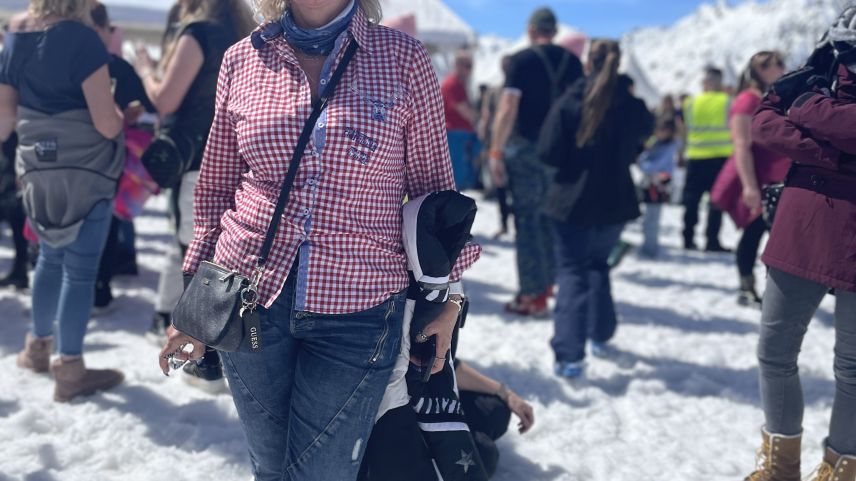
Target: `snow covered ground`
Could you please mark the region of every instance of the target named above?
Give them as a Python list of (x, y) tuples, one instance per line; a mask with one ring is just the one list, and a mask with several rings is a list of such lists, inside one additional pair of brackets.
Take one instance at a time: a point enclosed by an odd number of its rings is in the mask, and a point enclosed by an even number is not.
[[(729, 257), (686, 254), (679, 250), (680, 210), (666, 209), (663, 232), (668, 250), (660, 262), (642, 261), (631, 254), (614, 274), (614, 289), (622, 322), (614, 344), (621, 353), (615, 360), (592, 359), (587, 379), (572, 384), (551, 375), (550, 322), (509, 317), (501, 311), (516, 282), (511, 239), (488, 240), (496, 228), (496, 208), (482, 201), (475, 229), (485, 254), (468, 276), (468, 291), (473, 300), (470, 319), (462, 335), (461, 356), (516, 389), (535, 406), (537, 421), (533, 431), (523, 436), (511, 431), (502, 441), (498, 481), (626, 481), (676, 479), (719, 481), (741, 479), (752, 465), (762, 418), (759, 406), (754, 352), (759, 313), (735, 305), (736, 275)], [(186, 386), (179, 377), (166, 378), (156, 368), (157, 349), (142, 337), (151, 318), (157, 273), (168, 241), (163, 199), (156, 199), (137, 223), (141, 276), (116, 281), (116, 310), (92, 321), (87, 341), (87, 362), (93, 366), (116, 366), (126, 371), (128, 381), (115, 391), (63, 405), (51, 402), (51, 378), (17, 370), (14, 360), (28, 326), (29, 297), (9, 291), (0, 291), (0, 481), (181, 480), (250, 480), (249, 467), (239, 424), (229, 395), (208, 395)], [(818, 460), (833, 393), (831, 306), (828, 298), (806, 338), (802, 363), (806, 396), (806, 470)], [(0, 271), (6, 272), (12, 254), (7, 235), (0, 243)], [(631, 225), (624, 236), (636, 244), (640, 239), (639, 228)], [(732, 245), (737, 235), (730, 229), (723, 237)]]

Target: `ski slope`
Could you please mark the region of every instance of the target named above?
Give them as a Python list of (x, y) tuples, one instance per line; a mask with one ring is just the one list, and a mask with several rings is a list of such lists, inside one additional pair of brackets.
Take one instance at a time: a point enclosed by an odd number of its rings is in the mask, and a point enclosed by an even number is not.
[[(630, 254), (614, 274), (614, 289), (622, 322), (614, 344), (621, 353), (613, 360), (591, 359), (587, 379), (570, 384), (551, 375), (550, 322), (510, 317), (501, 311), (516, 285), (511, 239), (488, 240), (497, 227), (495, 207), (482, 201), (474, 232), (485, 247), (483, 258), (467, 275), (467, 290), (473, 301), (469, 321), (462, 333), (460, 356), (512, 387), (536, 407), (536, 426), (525, 436), (512, 431), (500, 442), (502, 456), (496, 481), (636, 481), (674, 479), (717, 481), (741, 479), (752, 466), (761, 423), (754, 352), (759, 313), (735, 305), (736, 274), (729, 257), (686, 254), (677, 248), (680, 241), (680, 209), (670, 207), (665, 211), (663, 233), (667, 249), (662, 261), (643, 261)], [(158, 349), (143, 338), (152, 315), (157, 273), (168, 242), (164, 199), (155, 199), (137, 223), (140, 277), (116, 280), (117, 303), (113, 312), (92, 320), (86, 346), (90, 366), (114, 366), (126, 371), (127, 383), (113, 391), (63, 405), (53, 403), (51, 378), (18, 370), (14, 360), (28, 326), (29, 296), (0, 289), (0, 481), (110, 481), (187, 480), (247, 481), (252, 479), (241, 430), (229, 395), (211, 396), (186, 386), (178, 376), (164, 378), (156, 365)], [(806, 471), (819, 461), (833, 394), (831, 306), (828, 298), (807, 337), (801, 360), (806, 392)], [(0, 242), (0, 270), (7, 270), (12, 253), (7, 234)], [(624, 238), (639, 243), (639, 227), (629, 226)], [(723, 236), (729, 246), (736, 242), (736, 234), (730, 230)]]

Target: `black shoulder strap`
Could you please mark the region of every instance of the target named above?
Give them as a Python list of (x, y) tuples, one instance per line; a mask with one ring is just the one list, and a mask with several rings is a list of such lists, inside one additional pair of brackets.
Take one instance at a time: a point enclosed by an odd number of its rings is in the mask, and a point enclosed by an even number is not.
[(563, 55), (557, 70), (554, 66), (552, 62), (544, 50), (539, 46), (534, 46), (533, 50), (542, 62), (546, 70), (551, 86), (551, 100), (555, 100), (561, 95), (560, 86), (566, 70), (570, 61), (570, 53), (562, 49)]
[(333, 74), (328, 84), (321, 94), (320, 98), (314, 103), (312, 112), (306, 122), (293, 154), (286, 177), (282, 185), (279, 197), (263, 244), (258, 259), (258, 267), (263, 267), (268, 258), (285, 208), (289, 200), (290, 192), (297, 174), (300, 162), (305, 152), (315, 125), (322, 112), (328, 105), (335, 92), (336, 87), (355, 53), (357, 48), (357, 43), (352, 37), (343, 57)]

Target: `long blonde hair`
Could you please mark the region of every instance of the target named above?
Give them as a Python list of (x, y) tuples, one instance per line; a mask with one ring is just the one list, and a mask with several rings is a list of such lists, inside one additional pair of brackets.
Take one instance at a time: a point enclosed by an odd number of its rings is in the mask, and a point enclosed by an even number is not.
[[(254, 8), (263, 16), (266, 21), (277, 21), (282, 17), (286, 9), (290, 8), (291, 4), (291, 0), (253, 0)], [(356, 0), (372, 24), (379, 24), (382, 18), (382, 8), (379, 0)]]
[(85, 21), (89, 21), (89, 11), (91, 7), (91, 0), (30, 0), (29, 5), (29, 13), (34, 18), (41, 18), (53, 15), (64, 18)]
[[(190, 0), (181, 3), (179, 14), (179, 21), (182, 25), (202, 21), (209, 21), (230, 24), (238, 38), (242, 38), (250, 34), (257, 26), (257, 22), (253, 19), (251, 11), (247, 6), (245, 0)], [(174, 37), (168, 46), (160, 65), (165, 69), (171, 60), (178, 42), (178, 37)]]
[(586, 91), (582, 107), (581, 125), (577, 133), (577, 146), (581, 148), (595, 136), (612, 102), (618, 77), (618, 71), (621, 55), (619, 43), (612, 40), (594, 40), (589, 51), (589, 61), (592, 67), (592, 78)]

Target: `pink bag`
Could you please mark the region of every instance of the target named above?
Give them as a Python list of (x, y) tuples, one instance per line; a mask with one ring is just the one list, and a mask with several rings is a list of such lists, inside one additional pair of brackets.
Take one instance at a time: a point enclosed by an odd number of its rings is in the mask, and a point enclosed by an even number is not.
[(743, 191), (743, 187), (737, 170), (735, 158), (732, 156), (726, 163), (719, 175), (711, 191), (711, 202), (721, 210), (729, 214), (738, 228), (743, 229), (748, 226), (760, 216), (757, 215), (753, 216), (751, 212), (742, 199)]
[(134, 127), (127, 127), (125, 133), (126, 148), (127, 152), (125, 170), (120, 180), (114, 206), (114, 212), (117, 217), (129, 221), (141, 213), (146, 202), (151, 196), (159, 193), (159, 187), (151, 178), (140, 160), (143, 153), (152, 140), (152, 134)]
[(26, 240), (31, 243), (35, 244), (39, 244), (39, 238), (35, 231), (31, 225), (31, 222), (28, 218), (25, 223), (23, 233)]

